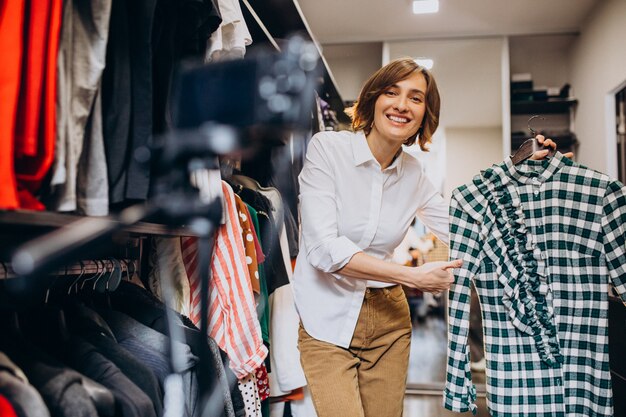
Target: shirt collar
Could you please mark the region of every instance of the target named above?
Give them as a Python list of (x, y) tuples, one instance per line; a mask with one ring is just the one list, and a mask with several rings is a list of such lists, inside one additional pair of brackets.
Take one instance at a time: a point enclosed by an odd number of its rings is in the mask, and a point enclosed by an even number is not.
[(361, 130), (357, 132), (353, 141), (351, 142), (352, 146), (355, 166), (361, 165), (368, 161), (375, 159), (368, 145), (364, 132)]
[[(372, 153), (367, 142), (364, 132), (361, 130), (356, 132), (356, 136), (352, 142), (353, 157), (355, 166), (358, 166), (364, 164), (369, 161), (373, 161), (378, 167), (379, 165)], [(392, 163), (385, 171), (396, 169), (398, 174), (401, 175), (403, 166), (403, 155), (404, 151), (401, 147), (398, 154)]]
[(546, 158), (542, 160), (532, 160), (528, 159), (517, 165), (513, 164), (511, 157), (505, 158), (504, 169), (508, 176), (523, 184), (539, 183), (543, 183), (546, 181), (565, 163), (563, 159), (565, 157), (558, 151), (550, 158)]

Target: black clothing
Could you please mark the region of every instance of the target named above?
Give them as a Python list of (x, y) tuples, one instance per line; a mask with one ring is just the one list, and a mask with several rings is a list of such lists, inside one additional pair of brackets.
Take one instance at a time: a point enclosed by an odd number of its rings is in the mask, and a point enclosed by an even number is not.
[(109, 388), (116, 398), (116, 417), (156, 417), (155, 409), (150, 398), (140, 389), (114, 364), (99, 352), (97, 348), (90, 344), (80, 337), (73, 336), (67, 354), (68, 363), (78, 371)]
[(93, 311), (82, 306), (77, 305), (67, 316), (71, 319), (70, 322), (73, 332), (81, 337), (98, 349), (98, 352), (111, 361), (138, 387), (150, 398), (157, 416), (163, 415), (163, 392), (156, 377), (149, 368), (144, 365), (129, 352), (119, 345), (112, 332), (104, 320)]

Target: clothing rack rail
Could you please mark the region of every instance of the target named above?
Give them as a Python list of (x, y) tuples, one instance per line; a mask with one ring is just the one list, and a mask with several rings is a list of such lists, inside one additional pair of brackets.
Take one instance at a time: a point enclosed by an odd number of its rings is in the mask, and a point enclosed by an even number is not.
[[(122, 273), (133, 271), (133, 273), (138, 271), (138, 261), (133, 259), (123, 259), (110, 257), (110, 258), (91, 260), (84, 260), (68, 264), (52, 271), (47, 275), (56, 276), (61, 276), (65, 275), (72, 276), (83, 274), (87, 275), (91, 274), (95, 274), (111, 268), (112, 259), (117, 259), (120, 263), (123, 269)], [(0, 280), (7, 279), (17, 278), (18, 274), (14, 271), (10, 262), (0, 262)]]

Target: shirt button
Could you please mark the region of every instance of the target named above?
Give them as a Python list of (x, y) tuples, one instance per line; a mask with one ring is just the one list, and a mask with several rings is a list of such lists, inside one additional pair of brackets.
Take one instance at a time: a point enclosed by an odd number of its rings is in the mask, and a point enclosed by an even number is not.
[(556, 378), (556, 382), (557, 386), (561, 386), (562, 384), (562, 379), (560, 378)]
[(535, 196), (538, 196), (539, 194), (539, 190), (535, 190), (534, 193)]

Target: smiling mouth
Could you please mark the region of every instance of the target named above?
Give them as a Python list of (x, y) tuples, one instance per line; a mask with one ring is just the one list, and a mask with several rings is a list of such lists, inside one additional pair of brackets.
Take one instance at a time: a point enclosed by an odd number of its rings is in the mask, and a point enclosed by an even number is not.
[(408, 118), (391, 115), (387, 115), (386, 117), (390, 120), (394, 122), (401, 123), (408, 123), (410, 120)]

